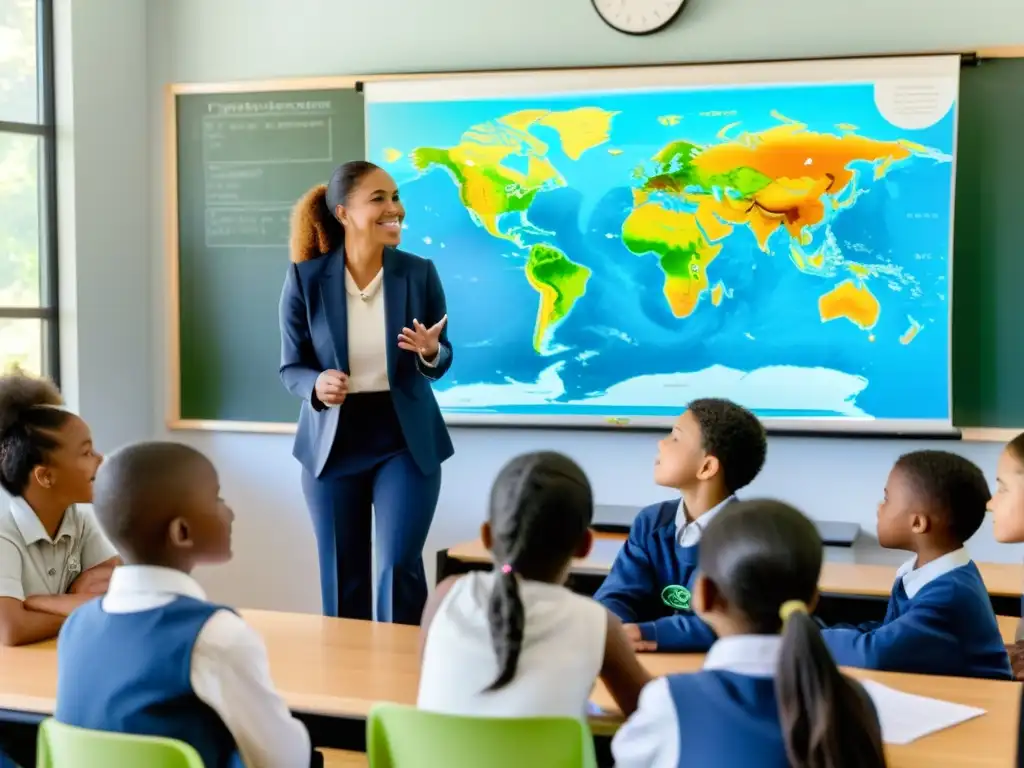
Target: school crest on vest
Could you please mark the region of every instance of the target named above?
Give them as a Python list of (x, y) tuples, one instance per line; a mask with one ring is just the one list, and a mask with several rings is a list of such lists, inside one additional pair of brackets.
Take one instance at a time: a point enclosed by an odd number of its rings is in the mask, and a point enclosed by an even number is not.
[(678, 611), (687, 611), (691, 610), (691, 591), (684, 586), (680, 585), (668, 585), (662, 589), (661, 598), (664, 604), (668, 607)]

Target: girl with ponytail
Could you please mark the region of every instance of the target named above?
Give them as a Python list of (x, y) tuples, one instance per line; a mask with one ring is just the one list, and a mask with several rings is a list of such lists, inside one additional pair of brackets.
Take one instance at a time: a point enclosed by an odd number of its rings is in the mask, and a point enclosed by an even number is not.
[(816, 599), (823, 545), (814, 525), (796, 509), (779, 501), (754, 500), (734, 503), (709, 523), (701, 539), (701, 572), (694, 586), (695, 609), (720, 638), (708, 652), (702, 672), (663, 677), (644, 688), (636, 714), (618, 732), (611, 745), (617, 768), (674, 768), (685, 765), (719, 768), (754, 765), (770, 768), (878, 768), (885, 765), (880, 726), (871, 700), (860, 685), (840, 673), (809, 613)]
[(482, 525), (482, 539), (494, 556), (495, 570), (451, 577), (440, 584), (428, 604), (421, 624), (422, 662), (418, 707), (448, 714), (479, 716), (586, 716), (587, 699), (599, 675), (625, 714), (634, 712), (640, 691), (649, 678), (637, 660), (619, 620), (592, 599), (573, 593), (564, 586), (573, 557), (585, 557), (591, 548), (592, 491), (585, 474), (571, 459), (553, 452), (538, 452), (517, 457), (502, 469), (491, 490), (489, 520)]

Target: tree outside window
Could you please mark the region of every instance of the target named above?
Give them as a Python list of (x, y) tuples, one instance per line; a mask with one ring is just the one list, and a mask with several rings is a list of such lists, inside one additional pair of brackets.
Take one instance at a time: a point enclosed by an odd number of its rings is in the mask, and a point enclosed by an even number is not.
[(0, 369), (7, 370), (14, 366), (57, 378), (56, 279), (56, 257), (54, 197), (54, 145), (52, 62), (52, 0), (0, 0)]

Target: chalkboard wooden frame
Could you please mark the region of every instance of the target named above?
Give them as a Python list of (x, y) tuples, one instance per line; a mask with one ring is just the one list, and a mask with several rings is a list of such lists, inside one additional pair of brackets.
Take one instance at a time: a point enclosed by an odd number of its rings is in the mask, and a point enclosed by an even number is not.
[[(165, 263), (167, 292), (166, 303), (168, 371), (170, 383), (167, 394), (165, 423), (168, 429), (271, 434), (295, 434), (296, 423), (185, 419), (181, 415), (180, 264), (179, 246), (177, 96), (193, 94), (237, 94), (297, 90), (359, 89), (364, 82), (400, 79), (411, 79), (474, 75), (485, 76), (516, 70), (497, 69), (438, 72), (365, 74), (209, 83), (176, 83), (165, 85), (165, 207)], [(924, 51), (872, 54), (872, 57), (947, 54), (972, 55), (978, 58), (1024, 58), (1024, 46), (994, 46), (968, 51)], [(1020, 429), (967, 427), (960, 430), (962, 440), (980, 442), (1007, 442), (1024, 430), (1023, 424)], [(607, 69), (605, 65), (596, 67), (522, 68), (517, 71), (548, 69), (585, 71)], [(698, 62), (704, 64), (741, 63), (740, 62)], [(856, 58), (837, 55), (823, 58)], [(654, 63), (636, 66), (661, 66)], [(697, 62), (673, 62), (677, 65)]]
[(280, 434), (293, 434), (297, 428), (294, 423), (183, 419), (181, 414), (180, 261), (179, 224), (178, 144), (177, 125), (177, 96), (194, 94), (233, 94), (299, 90), (332, 90), (357, 88), (360, 78), (349, 76), (335, 76), (215, 83), (172, 84), (165, 87), (165, 263), (167, 283), (167, 332), (168, 368), (170, 384), (167, 392), (166, 427), (171, 430), (223, 431)]

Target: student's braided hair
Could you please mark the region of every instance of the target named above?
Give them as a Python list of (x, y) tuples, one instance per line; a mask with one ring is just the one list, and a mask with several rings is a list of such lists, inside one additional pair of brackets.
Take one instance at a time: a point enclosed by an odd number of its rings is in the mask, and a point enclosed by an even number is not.
[(489, 518), (496, 569), (496, 579), (489, 605), (489, 621), (492, 640), (497, 657), (499, 674), (487, 690), (492, 691), (501, 689), (514, 679), (523, 642), (525, 614), (519, 591), (518, 578), (549, 581), (557, 577), (586, 537), (593, 515), (592, 491), (586, 475), (578, 465), (566, 456), (552, 452), (536, 452), (514, 458), (500, 472), (491, 490)]
[(11, 495), (20, 496), (28, 486), (33, 468), (46, 462), (50, 452), (60, 444), (54, 435), (72, 415), (59, 407), (64, 403), (60, 392), (50, 380), (30, 376), (19, 371), (0, 376), (0, 486)]

